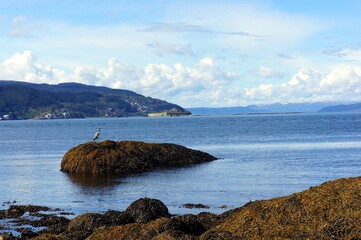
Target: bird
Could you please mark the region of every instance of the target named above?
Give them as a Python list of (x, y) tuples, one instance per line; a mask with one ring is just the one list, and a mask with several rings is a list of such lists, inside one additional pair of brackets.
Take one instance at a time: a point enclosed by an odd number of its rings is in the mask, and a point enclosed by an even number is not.
[(93, 141), (96, 141), (98, 138), (101, 132), (101, 128), (99, 128), (96, 132), (93, 138)]

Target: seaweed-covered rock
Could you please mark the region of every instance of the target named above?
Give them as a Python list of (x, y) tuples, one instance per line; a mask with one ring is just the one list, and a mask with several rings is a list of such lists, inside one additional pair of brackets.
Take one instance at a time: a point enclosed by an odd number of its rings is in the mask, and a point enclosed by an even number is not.
[(33, 221), (30, 223), (32, 226), (39, 227), (44, 226), (42, 227), (47, 227), (46, 229), (39, 231), (40, 234), (47, 233), (55, 234), (59, 234), (67, 229), (68, 223), (69, 225), (70, 220), (66, 218), (61, 216), (51, 215), (44, 215), (41, 219)]
[(225, 221), (205, 232), (199, 239), (284, 239), (359, 239), (361, 235), (361, 177), (356, 178), (340, 179), (314, 187), (302, 192), (293, 194), (289, 196), (260, 201), (251, 202), (242, 207), (223, 214)]
[(46, 234), (41, 234), (43, 235), (40, 235), (34, 238), (31, 239), (33, 240), (68, 240), (70, 239), (63, 235)]
[(155, 220), (145, 224), (133, 223), (122, 226), (103, 227), (96, 229), (92, 235), (87, 238), (87, 240), (100, 240), (98, 239), (106, 240), (123, 239), (123, 240), (146, 239), (151, 239), (156, 236), (164, 232), (161, 226), (169, 220), (166, 218), (161, 218), (159, 219)]
[(107, 224), (109, 226), (124, 225), (129, 223), (133, 223), (134, 221), (133, 217), (129, 214), (125, 212), (112, 210), (108, 210), (108, 211), (104, 213), (104, 217)]
[(142, 198), (138, 200), (129, 205), (125, 212), (127, 214), (133, 217), (134, 221), (138, 223), (146, 223), (152, 220), (157, 219), (163, 217), (169, 217), (169, 212), (167, 207), (160, 200), (147, 198)]
[(30, 239), (35, 237), (39, 235), (33, 231), (29, 228), (20, 228), (16, 230), (19, 232), (21, 232), (21, 236), (20, 239)]
[[(248, 203), (242, 207), (228, 211), (222, 214), (202, 213), (195, 215), (186, 215), (169, 218), (168, 210), (159, 200), (146, 198), (137, 200), (131, 204), (125, 212), (109, 211), (103, 214), (94, 213), (81, 215), (71, 220), (65, 231), (55, 234), (59, 232), (35, 233), (40, 235), (31, 239), (42, 240), (86, 240), (100, 239), (104, 240), (121, 239), (166, 239), (170, 240), (179, 239), (221, 240), (226, 239), (309, 239), (360, 239), (361, 233), (361, 177), (356, 178), (340, 179), (288, 196), (253, 202)], [(59, 224), (63, 228), (67, 221), (50, 217), (43, 220), (41, 225), (53, 226)], [(27, 207), (12, 207), (18, 216)], [(9, 234), (0, 234), (1, 239), (15, 239)], [(27, 234), (33, 234), (30, 230)], [(11, 229), (2, 228), (6, 231)]]
[(192, 215), (190, 214), (188, 215), (178, 216), (171, 219), (164, 225), (164, 229), (167, 230), (180, 231), (186, 234), (189, 234), (198, 236), (205, 232), (206, 230), (204, 226), (198, 220), (196, 215)]
[(0, 240), (16, 240), (16, 236), (15, 238), (11, 233), (0, 233)]
[(216, 160), (215, 157), (207, 153), (187, 148), (176, 144), (158, 143), (149, 143), (134, 141), (123, 141), (117, 142), (108, 140), (101, 142), (91, 142), (80, 145), (69, 150), (64, 156), (61, 162), (61, 171), (70, 173), (97, 174), (114, 174), (124, 176), (131, 174), (154, 170), (155, 168), (182, 166)]
[(152, 238), (152, 240), (195, 240), (199, 238), (193, 235), (183, 233), (185, 232), (174, 230), (167, 230), (159, 234)]
[(226, 231), (216, 231), (214, 232), (210, 231), (205, 234), (203, 234), (200, 238), (200, 240), (241, 240), (246, 238), (234, 237), (230, 232)]
[(33, 213), (41, 211), (48, 211), (51, 209), (49, 208), (44, 206), (28, 205), (23, 205), (25, 206), (19, 205), (12, 205), (6, 210), (0, 210), (0, 219), (9, 218), (17, 218), (21, 216), (26, 212)]
[(91, 235), (94, 230), (99, 227), (107, 225), (107, 224), (106, 220), (103, 215), (98, 213), (87, 213), (78, 216), (72, 220), (70, 222), (67, 227), (67, 229), (64, 233), (68, 238), (76, 240), (84, 239), (88, 236)]

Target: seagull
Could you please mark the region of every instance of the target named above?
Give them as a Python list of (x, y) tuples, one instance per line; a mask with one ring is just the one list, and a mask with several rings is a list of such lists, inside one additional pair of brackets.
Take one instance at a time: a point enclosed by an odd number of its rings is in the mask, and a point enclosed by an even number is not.
[(93, 141), (96, 141), (98, 138), (101, 132), (101, 128), (99, 128), (96, 132), (93, 138)]

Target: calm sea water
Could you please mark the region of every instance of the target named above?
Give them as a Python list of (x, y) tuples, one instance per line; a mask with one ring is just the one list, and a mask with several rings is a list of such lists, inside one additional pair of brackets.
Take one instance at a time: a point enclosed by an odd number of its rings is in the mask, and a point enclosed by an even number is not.
[[(171, 213), (193, 213), (199, 211), (179, 207), (186, 203), (200, 203), (209, 205), (212, 212), (223, 212), (220, 206), (226, 205), (231, 208), (240, 206), (250, 201), (287, 195), (340, 177), (349, 177), (361, 175), (361, 114), (287, 114), (281, 115), (204, 116), (198, 116), (171, 118), (128, 118), (104, 119), (48, 120), (0, 121), (0, 202), (15, 201), (19, 204), (34, 204), (60, 208), (77, 213), (88, 211), (104, 211), (110, 209), (124, 210), (131, 202), (142, 197), (160, 198), (169, 208)], [(132, 140), (174, 143), (205, 151), (221, 159), (208, 163), (177, 169), (167, 169), (135, 175), (125, 178), (99, 178), (85, 179), (59, 172), (62, 157), (70, 148), (82, 143), (90, 141), (98, 127), (102, 128), (101, 140)]]

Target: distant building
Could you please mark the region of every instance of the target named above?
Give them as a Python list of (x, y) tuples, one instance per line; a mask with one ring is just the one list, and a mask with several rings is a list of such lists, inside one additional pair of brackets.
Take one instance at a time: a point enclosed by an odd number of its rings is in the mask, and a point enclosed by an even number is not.
[(184, 116), (191, 115), (191, 112), (189, 111), (180, 111), (180, 110), (176, 108), (172, 108), (171, 110), (164, 111), (162, 112), (158, 112), (150, 113), (149, 112), (148, 117), (153, 117), (170, 116)]

